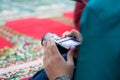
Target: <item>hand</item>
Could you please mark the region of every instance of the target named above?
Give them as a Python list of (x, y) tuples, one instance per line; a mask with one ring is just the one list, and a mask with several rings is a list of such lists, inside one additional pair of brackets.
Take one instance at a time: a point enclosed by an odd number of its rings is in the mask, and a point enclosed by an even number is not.
[(50, 39), (46, 39), (46, 42), (43, 43), (44, 45), (43, 44), (44, 48), (44, 59), (43, 59), (45, 70), (49, 79), (50, 80), (55, 80), (55, 78), (65, 75), (70, 75), (68, 76), (72, 77), (74, 68), (73, 56), (73, 52), (75, 48), (76, 47), (73, 47), (68, 51), (67, 56), (67, 61), (64, 60), (57, 48), (56, 44)]
[(74, 30), (64, 32), (62, 36), (63, 37), (71, 36), (75, 37), (78, 41), (82, 41), (82, 37), (80, 33), (81, 32), (77, 32), (79, 31), (72, 29)]
[[(69, 36), (74, 36), (78, 41), (82, 42), (82, 34), (81, 36), (80, 32), (77, 32), (79, 31), (72, 29), (74, 30), (64, 32), (62, 36), (63, 38)], [(74, 57), (77, 58), (78, 56), (78, 52), (79, 48), (76, 48), (74, 51)]]

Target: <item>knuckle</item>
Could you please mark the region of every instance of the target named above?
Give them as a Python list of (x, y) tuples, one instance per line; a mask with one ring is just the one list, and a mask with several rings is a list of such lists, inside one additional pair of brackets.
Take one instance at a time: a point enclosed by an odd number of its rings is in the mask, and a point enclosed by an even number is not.
[(54, 51), (56, 48), (56, 44), (52, 44), (51, 47)]
[(55, 46), (55, 44), (51, 44), (51, 47), (54, 48)]

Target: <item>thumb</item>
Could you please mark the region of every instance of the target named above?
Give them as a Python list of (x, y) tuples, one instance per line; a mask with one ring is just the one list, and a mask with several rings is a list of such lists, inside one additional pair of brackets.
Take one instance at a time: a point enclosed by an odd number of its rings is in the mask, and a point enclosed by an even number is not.
[(67, 63), (74, 65), (73, 56), (75, 48), (76, 47), (73, 47), (68, 51), (67, 56)]

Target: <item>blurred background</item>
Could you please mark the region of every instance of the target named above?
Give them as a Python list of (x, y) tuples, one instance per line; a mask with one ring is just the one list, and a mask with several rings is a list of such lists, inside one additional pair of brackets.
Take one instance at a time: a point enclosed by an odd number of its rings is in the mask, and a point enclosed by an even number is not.
[(70, 0), (0, 0), (0, 80), (28, 80), (28, 78), (32, 77), (35, 73), (44, 68), (43, 61), (43, 55), (44, 53), (43, 48), (41, 45), (41, 39), (44, 34), (48, 32), (51, 32), (60, 35), (64, 32), (67, 31), (74, 29), (76, 29), (73, 22), (74, 16), (74, 12), (75, 2)]
[(62, 12), (69, 11), (73, 10), (74, 8), (74, 3), (75, 5), (74, 1), (68, 0), (0, 0), (0, 24), (4, 24), (6, 20), (19, 18), (26, 17), (30, 17), (34, 16), (41, 17), (47, 17), (56, 16), (60, 16)]

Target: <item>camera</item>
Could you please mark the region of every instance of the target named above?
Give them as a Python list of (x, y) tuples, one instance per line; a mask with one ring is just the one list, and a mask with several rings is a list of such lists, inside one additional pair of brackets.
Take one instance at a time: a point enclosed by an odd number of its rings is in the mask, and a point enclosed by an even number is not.
[(79, 47), (81, 44), (81, 42), (77, 40), (73, 37), (68, 37), (70, 36), (63, 38), (62, 38), (55, 34), (49, 32), (45, 34), (42, 38), (41, 44), (43, 45), (43, 41), (47, 40), (46, 39), (46, 38), (50, 38), (56, 43), (57, 47), (61, 54), (62, 53), (67, 53), (71, 47), (76, 46), (74, 47)]

